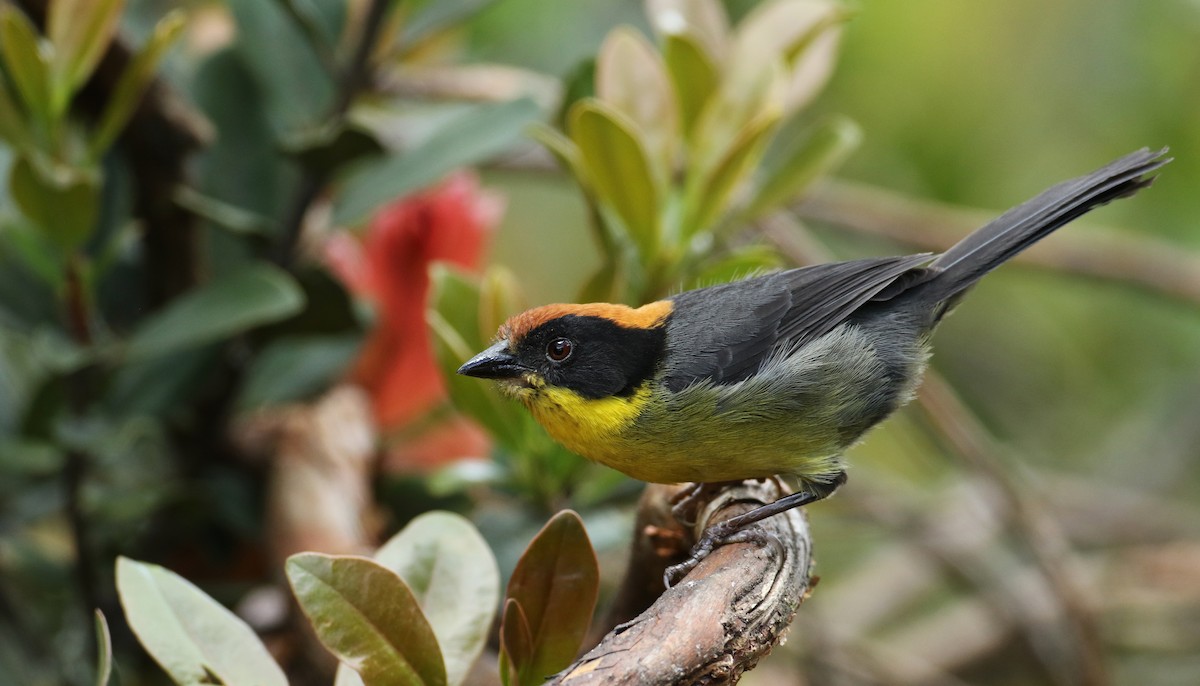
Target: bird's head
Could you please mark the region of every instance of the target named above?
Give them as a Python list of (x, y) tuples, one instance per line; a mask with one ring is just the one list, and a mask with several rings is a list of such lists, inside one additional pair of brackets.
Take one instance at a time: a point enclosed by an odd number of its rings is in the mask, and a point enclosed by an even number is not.
[(548, 305), (532, 309), (510, 318), (500, 329), (496, 341), (488, 348), (464, 363), (458, 370), (459, 374), (501, 381), (502, 390), (532, 403), (544, 388), (569, 391), (587, 400), (629, 395), (652, 376), (661, 358), (665, 342), (665, 324), (672, 310), (671, 301), (659, 301), (636, 309), (624, 305), (602, 304), (569, 305), (563, 304)]

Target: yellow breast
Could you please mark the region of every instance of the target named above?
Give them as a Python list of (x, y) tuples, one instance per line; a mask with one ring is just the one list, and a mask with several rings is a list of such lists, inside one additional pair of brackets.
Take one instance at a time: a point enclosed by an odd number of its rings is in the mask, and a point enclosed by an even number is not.
[(599, 399), (590, 399), (564, 388), (544, 386), (522, 398), (538, 421), (551, 436), (575, 453), (593, 460), (606, 462), (607, 453), (614, 447), (620, 434), (632, 424), (650, 398), (651, 391), (648, 382), (626, 397), (613, 396)]

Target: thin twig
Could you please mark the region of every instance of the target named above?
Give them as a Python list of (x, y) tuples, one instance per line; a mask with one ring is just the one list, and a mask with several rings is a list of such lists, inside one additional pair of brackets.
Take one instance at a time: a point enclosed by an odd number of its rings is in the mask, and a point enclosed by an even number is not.
[[(329, 128), (335, 128), (343, 122), (353, 100), (363, 89), (370, 85), (370, 58), (391, 4), (390, 0), (372, 0), (363, 23), (355, 50), (340, 79), (335, 99), (326, 124)], [(304, 169), (291, 201), (283, 215), (280, 239), (273, 252), (273, 261), (285, 268), (290, 268), (296, 256), (296, 247), (302, 233), (305, 219), (311, 206), (320, 195), (328, 181), (331, 170), (310, 167)]]

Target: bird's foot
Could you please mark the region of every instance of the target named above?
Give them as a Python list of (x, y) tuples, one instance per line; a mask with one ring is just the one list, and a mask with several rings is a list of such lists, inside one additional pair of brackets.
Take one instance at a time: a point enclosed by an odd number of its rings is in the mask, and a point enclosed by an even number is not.
[(760, 529), (741, 528), (726, 525), (731, 524), (734, 520), (728, 520), (708, 528), (690, 552), (689, 557), (681, 563), (668, 567), (664, 573), (664, 585), (669, 589), (684, 577), (719, 546), (737, 543), (752, 543), (777, 546), (781, 545), (777, 538)]
[(699, 515), (699, 505), (720, 490), (731, 484), (741, 483), (740, 482), (696, 482), (675, 493), (668, 502), (671, 506), (671, 514), (674, 519), (686, 527), (691, 527), (695, 525)]
[(743, 513), (707, 528), (685, 561), (667, 568), (664, 574), (664, 584), (669, 589), (693, 569), (719, 545), (741, 542), (751, 542), (779, 544), (778, 540), (760, 529), (747, 529), (750, 525), (769, 517), (826, 498), (846, 482), (846, 472), (840, 472), (827, 482), (809, 483), (807, 489), (781, 498), (773, 502)]

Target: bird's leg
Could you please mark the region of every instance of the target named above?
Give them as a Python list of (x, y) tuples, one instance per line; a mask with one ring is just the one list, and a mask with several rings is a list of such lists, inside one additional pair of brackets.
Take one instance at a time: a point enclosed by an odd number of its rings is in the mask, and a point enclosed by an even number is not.
[(682, 563), (668, 567), (664, 574), (664, 583), (669, 588), (679, 579), (686, 575), (719, 545), (738, 542), (774, 542), (771, 537), (759, 532), (746, 531), (744, 528), (771, 516), (827, 498), (847, 481), (847, 474), (842, 470), (828, 483), (808, 483), (805, 490), (797, 492), (729, 519), (707, 528), (701, 538), (692, 549), (689, 558)]
[(685, 526), (689, 527), (694, 525), (699, 514), (697, 504), (714, 493), (731, 484), (740, 483), (736, 481), (725, 481), (723, 482), (696, 482), (674, 494), (669, 501), (672, 517)]

